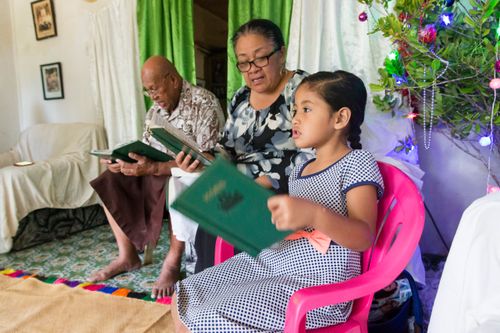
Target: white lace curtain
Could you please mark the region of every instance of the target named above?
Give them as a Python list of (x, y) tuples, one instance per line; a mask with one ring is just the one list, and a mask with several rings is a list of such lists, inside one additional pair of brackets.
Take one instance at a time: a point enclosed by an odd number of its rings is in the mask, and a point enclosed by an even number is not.
[(145, 108), (141, 91), (140, 68), (136, 12), (136, 0), (112, 0), (105, 6), (94, 13), (90, 13), (90, 36), (89, 51), (91, 67), (91, 84), (96, 107), (106, 129), (109, 147), (134, 139), (141, 138)]

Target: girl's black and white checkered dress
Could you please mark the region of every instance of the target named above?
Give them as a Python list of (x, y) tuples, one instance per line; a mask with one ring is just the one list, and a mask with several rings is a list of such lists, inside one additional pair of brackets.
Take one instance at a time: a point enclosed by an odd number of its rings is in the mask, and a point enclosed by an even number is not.
[[(360, 254), (356, 252), (332, 243), (328, 251), (325, 255), (318, 252), (306, 239), (284, 240), (262, 251), (255, 259), (243, 252), (221, 264), (189, 277), (176, 284), (179, 317), (191, 332), (274, 332), (283, 330), (287, 303), (293, 293), (302, 288), (341, 281), (352, 278), (360, 273)], [(309, 199), (343, 215), (347, 214), (345, 194), (352, 188), (361, 185), (372, 184), (377, 187), (379, 198), (383, 190), (382, 178), (372, 154), (362, 150), (354, 150), (321, 172), (301, 177), (302, 171), (307, 162), (297, 165), (289, 177), (290, 195)], [(307, 316), (307, 328), (316, 328), (345, 321), (351, 310), (352, 303), (343, 303), (311, 311)]]

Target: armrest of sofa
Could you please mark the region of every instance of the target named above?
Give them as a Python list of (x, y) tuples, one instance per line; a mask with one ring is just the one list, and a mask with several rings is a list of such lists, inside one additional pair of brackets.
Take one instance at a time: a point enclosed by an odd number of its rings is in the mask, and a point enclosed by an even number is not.
[(13, 164), (14, 163), (19, 161), (20, 160), (20, 156), (18, 154), (15, 150), (11, 150), (7, 152), (0, 153), (0, 168), (2, 168), (8, 166), (12, 166)]

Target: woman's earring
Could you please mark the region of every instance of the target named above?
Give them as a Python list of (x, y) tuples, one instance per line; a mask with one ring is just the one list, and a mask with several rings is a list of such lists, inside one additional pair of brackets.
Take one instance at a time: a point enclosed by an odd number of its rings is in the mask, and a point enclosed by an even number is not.
[(285, 63), (283, 63), (280, 70), (280, 77), (283, 77), (286, 73)]

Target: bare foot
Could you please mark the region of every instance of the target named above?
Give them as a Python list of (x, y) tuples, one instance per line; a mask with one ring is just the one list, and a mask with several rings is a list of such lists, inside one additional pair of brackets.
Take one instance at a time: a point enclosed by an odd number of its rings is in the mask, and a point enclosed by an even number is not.
[(141, 262), (138, 257), (132, 260), (125, 260), (118, 258), (113, 261), (102, 269), (92, 274), (88, 281), (95, 282), (107, 280), (113, 277), (122, 273), (132, 271), (137, 269), (141, 267)]
[(178, 281), (180, 273), (180, 267), (175, 266), (171, 266), (165, 262), (164, 263), (162, 269), (158, 278), (154, 284), (152, 291), (151, 298), (161, 298), (172, 295), (174, 290), (174, 284)]

